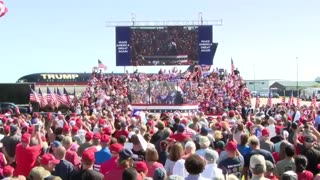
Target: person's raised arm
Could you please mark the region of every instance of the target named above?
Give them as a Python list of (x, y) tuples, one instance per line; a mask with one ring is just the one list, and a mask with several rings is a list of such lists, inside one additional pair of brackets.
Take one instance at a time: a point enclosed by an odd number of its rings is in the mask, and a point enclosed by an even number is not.
[(299, 141), (298, 139), (298, 136), (301, 131), (303, 127), (301, 124), (295, 131), (294, 133), (293, 140), (295, 146), (296, 146), (301, 143)]

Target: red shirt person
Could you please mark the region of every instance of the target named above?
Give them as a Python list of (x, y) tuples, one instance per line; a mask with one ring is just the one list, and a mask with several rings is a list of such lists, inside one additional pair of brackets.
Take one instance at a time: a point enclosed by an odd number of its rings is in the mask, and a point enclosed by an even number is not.
[(179, 124), (177, 129), (177, 133), (170, 136), (170, 138), (174, 139), (178, 142), (184, 143), (184, 142), (190, 138), (190, 135), (189, 135), (184, 132), (185, 130), (185, 125), (183, 124)]
[(17, 164), (16, 168), (14, 172), (14, 176), (22, 175), (27, 177), (29, 174), (32, 168), (36, 166), (36, 164), (38, 156), (40, 156), (41, 152), (42, 145), (41, 134), (38, 132), (36, 137), (39, 143), (39, 144), (34, 146), (30, 146), (31, 134), (27, 133), (23, 134), (21, 138), (21, 143), (17, 144), (16, 151), (16, 164)]
[[(122, 149), (119, 153), (119, 157), (117, 167), (111, 171), (107, 172), (104, 176), (104, 178), (105, 180), (122, 179), (122, 175), (124, 170), (127, 168), (133, 167), (133, 158), (137, 158), (137, 156), (133, 154), (131, 150), (127, 149)], [(138, 178), (139, 180), (142, 179), (140, 175), (138, 175)]]
[(117, 168), (117, 165), (119, 157), (119, 153), (123, 148), (123, 146), (122, 145), (118, 143), (115, 143), (111, 145), (110, 148), (109, 147), (112, 156), (111, 159), (103, 163), (100, 168), (100, 173), (104, 174), (104, 175), (110, 171), (112, 171), (112, 170)]

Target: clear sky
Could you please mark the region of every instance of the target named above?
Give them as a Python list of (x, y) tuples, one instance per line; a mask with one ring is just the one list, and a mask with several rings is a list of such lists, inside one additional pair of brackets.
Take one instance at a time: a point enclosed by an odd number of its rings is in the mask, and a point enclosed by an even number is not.
[[(14, 82), (20, 77), (27, 74), (42, 72), (90, 72), (99, 59), (108, 66), (108, 72), (123, 72), (123, 67), (115, 67), (115, 28), (105, 28), (106, 21), (130, 21), (132, 12), (136, 13), (136, 20), (146, 20), (150, 21), (161, 20), (187, 20), (198, 19), (198, 13), (202, 12), (205, 20), (223, 19), (223, 26), (214, 27), (213, 41), (219, 44), (214, 60), (214, 66), (230, 69), (230, 61), (231, 57), (245, 79), (253, 79), (255, 74), (255, 79), (275, 79), (296, 80), (297, 56), (299, 63), (299, 80), (313, 80), (320, 75), (319, 69), (320, 61), (320, 10), (320, 0), (303, 1), (299, 0), (266, 0), (262, 1), (252, 0), (173, 0), (126, 0), (120, 1), (98, 0), (91, 1), (75, 0), (57, 0), (53, 1), (43, 0), (3, 0), (10, 11), (0, 19), (0, 60), (1, 64), (0, 77), (0, 82)], [(145, 67), (138, 70), (145, 72), (158, 71), (160, 67)], [(128, 68), (131, 72), (133, 68)]]

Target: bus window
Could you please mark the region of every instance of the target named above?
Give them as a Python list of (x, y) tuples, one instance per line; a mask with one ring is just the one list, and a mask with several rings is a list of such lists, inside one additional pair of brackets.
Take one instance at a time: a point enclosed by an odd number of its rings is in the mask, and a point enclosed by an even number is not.
[(22, 83), (29, 82), (25, 79), (20, 79), (16, 82), (18, 83)]
[(318, 89), (317, 94), (320, 94), (320, 90), (319, 91)]

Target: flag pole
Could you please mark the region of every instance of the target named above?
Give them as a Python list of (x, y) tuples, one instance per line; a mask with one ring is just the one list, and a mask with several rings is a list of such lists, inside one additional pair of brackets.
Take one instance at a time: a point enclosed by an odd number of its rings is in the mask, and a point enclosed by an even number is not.
[(297, 78), (296, 76), (297, 79), (296, 86), (297, 94), (297, 98), (299, 95), (299, 80), (298, 82), (299, 78), (298, 80), (299, 76), (299, 70), (298, 66), (299, 68), (298, 63), (298, 57), (296, 57), (296, 65), (297, 65), (296, 69), (297, 67), (296, 72)]

